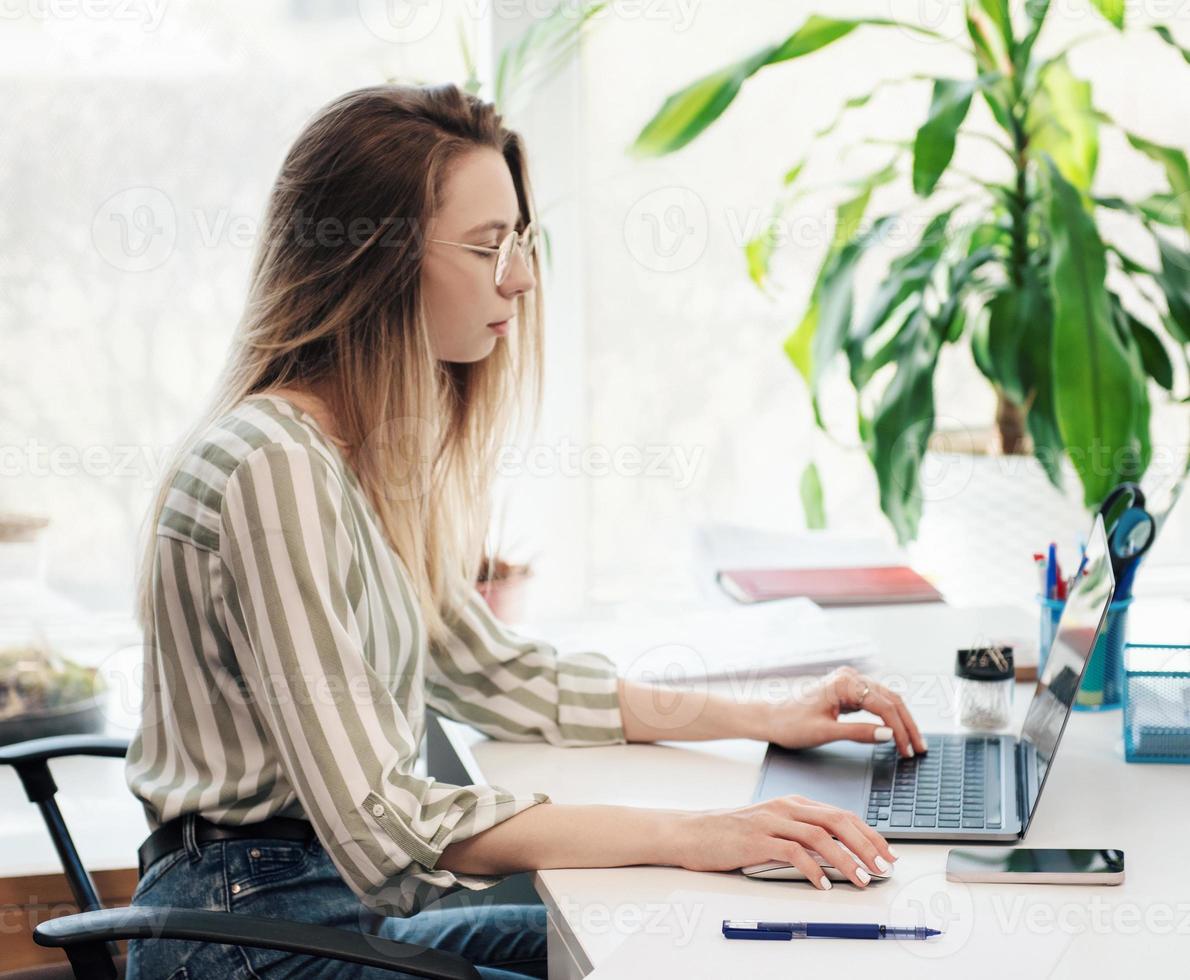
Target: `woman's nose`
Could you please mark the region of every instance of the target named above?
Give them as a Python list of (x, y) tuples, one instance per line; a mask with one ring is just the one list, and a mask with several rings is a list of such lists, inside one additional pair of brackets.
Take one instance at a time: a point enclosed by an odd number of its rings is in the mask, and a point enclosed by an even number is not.
[(535, 287), (536, 281), (532, 269), (520, 247), (514, 249), (507, 275), (498, 288), (502, 296), (509, 298), (532, 291)]

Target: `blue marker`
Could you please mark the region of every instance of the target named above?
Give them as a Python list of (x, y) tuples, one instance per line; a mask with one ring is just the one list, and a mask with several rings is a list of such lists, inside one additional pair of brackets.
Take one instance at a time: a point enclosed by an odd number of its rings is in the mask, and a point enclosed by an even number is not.
[(723, 920), (722, 931), (726, 939), (773, 940), (789, 940), (815, 937), (876, 940), (885, 938), (924, 940), (932, 936), (942, 935), (941, 931), (922, 926), (902, 927), (863, 923), (807, 922), (772, 922), (749, 920)]
[(1048, 549), (1048, 553), (1046, 569), (1046, 599), (1057, 599), (1057, 566), (1056, 547), (1055, 543), (1051, 542)]

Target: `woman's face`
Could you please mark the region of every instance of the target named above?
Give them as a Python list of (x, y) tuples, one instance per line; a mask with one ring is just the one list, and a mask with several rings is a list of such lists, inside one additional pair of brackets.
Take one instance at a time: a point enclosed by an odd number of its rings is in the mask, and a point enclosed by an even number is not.
[[(532, 290), (537, 283), (519, 248), (515, 249), (505, 280), (497, 287), (494, 280), (496, 256), (428, 240), (420, 277), (435, 358), (444, 361), (462, 363), (478, 361), (489, 355), (502, 335), (492, 325), (506, 321), (508, 331), (517, 329), (515, 318), (517, 297)], [(457, 158), (445, 183), (442, 207), (430, 223), (427, 238), (495, 248), (510, 231), (517, 230), (519, 207), (511, 174), (503, 157), (493, 149), (479, 148)]]

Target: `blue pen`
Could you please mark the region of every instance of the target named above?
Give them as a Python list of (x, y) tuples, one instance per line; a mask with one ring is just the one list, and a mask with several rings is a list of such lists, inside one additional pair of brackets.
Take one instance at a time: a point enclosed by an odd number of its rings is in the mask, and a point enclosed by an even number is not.
[(890, 938), (924, 940), (932, 936), (942, 935), (941, 931), (922, 926), (903, 927), (864, 923), (810, 922), (772, 922), (749, 920), (723, 920), (722, 931), (726, 939), (765, 940), (788, 940), (814, 937), (876, 940)]
[(1057, 564), (1056, 547), (1055, 543), (1051, 542), (1048, 549), (1048, 553), (1046, 569), (1046, 599), (1053, 599), (1057, 597)]

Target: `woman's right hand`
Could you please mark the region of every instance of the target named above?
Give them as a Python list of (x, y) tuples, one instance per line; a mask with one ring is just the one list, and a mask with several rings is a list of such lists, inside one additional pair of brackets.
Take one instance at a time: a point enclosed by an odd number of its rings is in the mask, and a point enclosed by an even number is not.
[[(815, 886), (823, 890), (832, 887), (817, 861), (807, 852), (815, 850), (859, 887), (865, 887), (871, 879), (869, 872), (886, 873), (898, 857), (883, 837), (852, 812), (793, 794), (741, 808), (682, 814), (679, 853), (681, 866), (694, 871), (727, 871), (767, 862), (786, 862), (800, 869)], [(852, 857), (852, 853), (861, 859), (862, 865)]]

